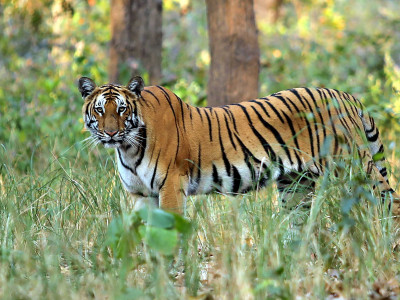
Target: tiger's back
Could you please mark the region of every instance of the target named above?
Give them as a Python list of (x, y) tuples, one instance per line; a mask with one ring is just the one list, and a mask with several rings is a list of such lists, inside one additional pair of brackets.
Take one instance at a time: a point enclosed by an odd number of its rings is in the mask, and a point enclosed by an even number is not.
[[(142, 202), (144, 198), (153, 197), (157, 199), (160, 206), (172, 210), (182, 210), (184, 196), (208, 193), (215, 191), (227, 193), (240, 193), (260, 187), (273, 180), (278, 181), (278, 188), (287, 196), (286, 190), (294, 180), (303, 181), (306, 195), (313, 189), (315, 182), (311, 179), (323, 174), (330, 159), (356, 153), (363, 163), (367, 172), (375, 174), (379, 178), (381, 191), (394, 193), (387, 183), (386, 170), (381, 162), (375, 163), (372, 158), (377, 152), (384, 152), (379, 137), (379, 132), (370, 116), (363, 111), (363, 107), (359, 101), (349, 94), (329, 89), (315, 89), (301, 88), (288, 90), (273, 94), (267, 97), (225, 106), (200, 108), (188, 105), (168, 89), (158, 86), (141, 88), (137, 95), (137, 99), (131, 100), (132, 110), (141, 125), (135, 136), (138, 144), (126, 143), (117, 148), (117, 157), (121, 180), (126, 188), (138, 202)], [(300, 179), (299, 174), (309, 174)]]

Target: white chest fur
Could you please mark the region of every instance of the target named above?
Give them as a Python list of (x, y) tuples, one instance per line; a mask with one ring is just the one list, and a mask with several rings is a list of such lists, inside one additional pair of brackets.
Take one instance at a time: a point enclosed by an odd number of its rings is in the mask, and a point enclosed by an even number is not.
[(145, 167), (148, 163), (144, 156), (139, 166), (136, 167), (139, 158), (137, 154), (138, 150), (133, 148), (133, 147), (125, 151), (121, 149), (116, 149), (116, 155), (119, 174), (124, 187), (129, 192), (135, 194), (141, 194), (145, 196), (151, 196), (155, 194), (155, 192), (150, 190), (151, 171)]

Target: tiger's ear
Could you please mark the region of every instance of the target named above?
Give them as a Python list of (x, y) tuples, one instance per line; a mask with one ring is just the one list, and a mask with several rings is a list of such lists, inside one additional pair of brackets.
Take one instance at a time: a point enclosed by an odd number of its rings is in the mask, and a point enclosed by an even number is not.
[(144, 88), (144, 83), (143, 79), (139, 76), (136, 76), (132, 78), (127, 85), (127, 88), (132, 92), (138, 97), (140, 97), (141, 93), (141, 92)]
[(93, 92), (93, 91), (96, 87), (96, 86), (95, 82), (91, 79), (87, 77), (81, 77), (78, 82), (78, 88), (81, 94), (84, 99)]

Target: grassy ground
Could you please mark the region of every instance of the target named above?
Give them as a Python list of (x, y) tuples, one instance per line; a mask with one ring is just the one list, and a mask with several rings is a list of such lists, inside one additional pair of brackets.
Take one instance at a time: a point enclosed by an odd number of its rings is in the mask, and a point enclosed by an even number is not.
[[(49, 158), (47, 165), (33, 165), (25, 175), (17, 174), (12, 165), (13, 157), (3, 144), (1, 155), (11, 160), (2, 164), (0, 182), (0, 299), (131, 299), (138, 297), (153, 299), (200, 299), (211, 296), (217, 299), (320, 299), (337, 296), (355, 299), (396, 295), (399, 291), (398, 274), (400, 265), (398, 252), (392, 251), (398, 235), (389, 213), (379, 205), (373, 205), (370, 186), (358, 175), (357, 166), (347, 167), (340, 177), (321, 178), (311, 210), (281, 211), (276, 200), (276, 193), (273, 186), (261, 191), (235, 197), (217, 195), (188, 198), (187, 218), (192, 222), (192, 234), (180, 235), (178, 245), (170, 255), (165, 255), (141, 241), (119, 239), (126, 251), (119, 256), (108, 241), (116, 234), (109, 230), (111, 220), (121, 220), (123, 230), (117, 234), (134, 235), (135, 226), (129, 222), (129, 204), (115, 171), (113, 155), (105, 151), (83, 149), (80, 143), (59, 153), (55, 144), (37, 146), (36, 153)], [(299, 218), (306, 220), (302, 225), (294, 225)], [(399, 166), (395, 163), (393, 173), (398, 175)]]

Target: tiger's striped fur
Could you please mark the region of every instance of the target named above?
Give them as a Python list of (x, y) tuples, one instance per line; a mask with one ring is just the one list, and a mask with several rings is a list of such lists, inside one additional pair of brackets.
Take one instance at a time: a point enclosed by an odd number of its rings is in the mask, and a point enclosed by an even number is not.
[(79, 88), (85, 101), (83, 107), (84, 120), (87, 128), (96, 139), (109, 147), (115, 147), (120, 178), (124, 186), (138, 204), (153, 198), (163, 209), (182, 211), (185, 196), (219, 191), (223, 193), (240, 193), (263, 186), (272, 180), (276, 180), (280, 191), (284, 194), (287, 187), (295, 181), (302, 183), (308, 192), (314, 189), (313, 178), (323, 174), (330, 159), (340, 158), (356, 152), (368, 174), (372, 174), (378, 179), (380, 192), (392, 194), (394, 213), (399, 214), (399, 196), (390, 188), (382, 158), (377, 162), (373, 161), (374, 154), (383, 152), (383, 146), (379, 138), (379, 132), (371, 116), (365, 112), (361, 103), (348, 93), (326, 88), (299, 88), (282, 91), (263, 98), (220, 107), (194, 107), (185, 103), (171, 91), (161, 86), (144, 87), (141, 77), (134, 77), (127, 86), (108, 84), (98, 87), (91, 79), (84, 77), (79, 80)]

